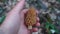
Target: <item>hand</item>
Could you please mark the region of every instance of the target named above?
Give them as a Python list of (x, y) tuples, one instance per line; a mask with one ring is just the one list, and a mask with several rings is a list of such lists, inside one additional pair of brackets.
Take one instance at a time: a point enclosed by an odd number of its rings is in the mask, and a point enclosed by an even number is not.
[[(29, 34), (30, 32), (24, 24), (24, 14), (29, 10), (27, 9), (22, 10), (23, 6), (24, 6), (25, 0), (21, 0), (13, 9), (9, 12), (6, 18), (0, 28), (1, 28), (2, 32), (0, 33), (9, 34)], [(37, 16), (37, 22), (36, 26), (40, 26), (39, 21), (38, 23), (39, 19)], [(32, 28), (36, 31), (37, 31), (37, 28)]]

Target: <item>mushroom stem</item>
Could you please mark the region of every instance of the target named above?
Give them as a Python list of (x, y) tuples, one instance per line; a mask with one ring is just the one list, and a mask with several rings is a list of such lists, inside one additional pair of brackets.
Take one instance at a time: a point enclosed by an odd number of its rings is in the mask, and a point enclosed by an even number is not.
[(32, 29), (32, 26), (28, 26), (28, 29)]

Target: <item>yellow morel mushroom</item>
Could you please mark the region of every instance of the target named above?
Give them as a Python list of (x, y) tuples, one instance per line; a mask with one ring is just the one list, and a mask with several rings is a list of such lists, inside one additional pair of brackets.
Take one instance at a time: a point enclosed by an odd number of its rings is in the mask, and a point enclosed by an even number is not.
[(35, 23), (36, 25), (36, 13), (35, 8), (31, 7), (27, 12), (25, 18), (26, 25), (28, 26), (28, 29), (32, 29), (32, 27)]

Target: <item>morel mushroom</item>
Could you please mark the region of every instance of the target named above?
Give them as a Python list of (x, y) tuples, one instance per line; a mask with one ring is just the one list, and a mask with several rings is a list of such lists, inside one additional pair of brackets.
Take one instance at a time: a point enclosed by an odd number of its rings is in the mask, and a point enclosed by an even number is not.
[(35, 8), (31, 7), (27, 12), (25, 18), (26, 25), (28, 26), (28, 29), (32, 29), (32, 27), (35, 23), (36, 25), (36, 13)]

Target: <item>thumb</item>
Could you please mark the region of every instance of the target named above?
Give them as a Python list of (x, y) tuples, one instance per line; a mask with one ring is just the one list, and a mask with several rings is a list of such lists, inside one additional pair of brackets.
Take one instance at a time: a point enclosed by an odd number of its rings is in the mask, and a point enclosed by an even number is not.
[(14, 5), (14, 8), (10, 11), (15, 12), (19, 12), (23, 9), (25, 1), (26, 0), (22, 0), (18, 2), (18, 5), (17, 3), (15, 7)]
[(20, 21), (21, 25), (24, 24), (24, 19), (25, 15), (28, 10), (29, 9), (25, 9), (21, 11), (23, 12), (20, 13)]

